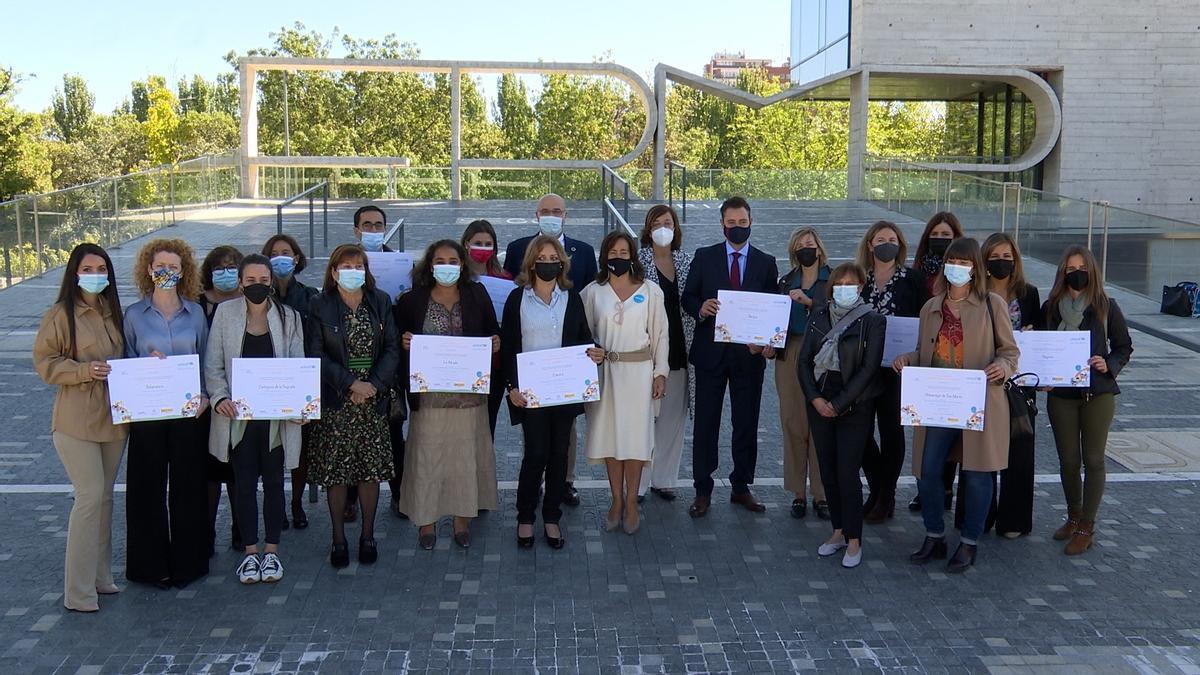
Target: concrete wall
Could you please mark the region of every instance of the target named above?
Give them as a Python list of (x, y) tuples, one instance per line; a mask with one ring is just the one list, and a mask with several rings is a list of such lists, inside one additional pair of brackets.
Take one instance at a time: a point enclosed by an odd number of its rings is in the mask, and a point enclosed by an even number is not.
[(1060, 146), (1047, 161), (1047, 188), (1081, 199), (1106, 199), (1117, 205), (1200, 222), (1200, 0), (853, 0), (851, 65), (1006, 65), (1053, 73), (1049, 81), (1061, 95), (1063, 122)]

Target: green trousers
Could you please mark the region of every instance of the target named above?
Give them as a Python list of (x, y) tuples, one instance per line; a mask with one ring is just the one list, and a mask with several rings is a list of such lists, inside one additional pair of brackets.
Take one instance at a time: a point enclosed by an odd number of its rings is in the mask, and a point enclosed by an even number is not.
[[(1048, 412), (1060, 461), (1060, 476), (1069, 513), (1078, 513), (1083, 521), (1095, 521), (1104, 491), (1106, 477), (1105, 454), (1107, 440), (1115, 410), (1115, 396), (1111, 393), (1095, 396), (1089, 399), (1048, 396)], [(1086, 473), (1081, 479), (1081, 467)]]

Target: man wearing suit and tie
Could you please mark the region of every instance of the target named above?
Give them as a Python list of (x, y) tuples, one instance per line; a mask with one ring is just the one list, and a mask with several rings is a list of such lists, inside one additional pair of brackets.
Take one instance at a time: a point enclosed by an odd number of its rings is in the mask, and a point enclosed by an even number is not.
[(682, 308), (697, 320), (690, 356), (696, 375), (693, 451), (694, 484), (697, 496), (689, 509), (691, 517), (704, 517), (709, 510), (714, 483), (712, 475), (719, 463), (717, 447), (726, 388), (730, 391), (732, 422), (732, 456), (734, 467), (729, 477), (732, 485), (731, 501), (757, 513), (765, 512), (765, 507), (751, 492), (757, 456), (757, 432), (766, 358), (774, 358), (773, 347), (714, 342), (714, 318), (719, 308), (718, 290), (776, 293), (778, 274), (775, 258), (750, 245), (751, 207), (743, 197), (731, 197), (722, 203), (720, 210), (725, 241), (696, 250), (681, 298)]
[[(558, 237), (570, 259), (568, 276), (575, 291), (582, 292), (583, 288), (596, 279), (598, 269), (595, 252), (592, 246), (586, 242), (566, 237), (563, 233), (563, 226), (567, 213), (566, 204), (562, 197), (551, 193), (539, 198), (535, 215), (542, 234)], [(574, 487), (577, 444), (576, 432), (572, 426), (568, 452), (567, 483), (562, 502), (570, 506), (579, 506), (580, 500), (577, 491)], [(527, 247), (534, 237), (528, 236), (513, 240), (506, 248), (504, 268), (515, 278), (520, 274)]]

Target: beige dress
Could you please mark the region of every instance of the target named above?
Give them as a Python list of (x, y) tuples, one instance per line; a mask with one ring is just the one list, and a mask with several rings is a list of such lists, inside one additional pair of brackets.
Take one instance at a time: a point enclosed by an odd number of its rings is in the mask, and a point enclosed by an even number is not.
[[(491, 437), (486, 394), (428, 393), (419, 395), (419, 405), (410, 418), (399, 507), (416, 525), (427, 525), (444, 516), (475, 517), (480, 510), (495, 510), (498, 506), (495, 454)], [(462, 335), (461, 309), (458, 303), (450, 310), (431, 300), (423, 328), (425, 335)]]
[(585, 405), (587, 424), (586, 455), (590, 463), (599, 463), (608, 458), (649, 461), (654, 445), (654, 421), (658, 403), (652, 399), (652, 384), (656, 376), (669, 374), (669, 334), (663, 294), (657, 285), (649, 282), (643, 284), (623, 303), (608, 284), (592, 283), (581, 293), (588, 322), (596, 343), (607, 351), (630, 352), (649, 347), (652, 360), (633, 362), (603, 362), (600, 366), (601, 400)]

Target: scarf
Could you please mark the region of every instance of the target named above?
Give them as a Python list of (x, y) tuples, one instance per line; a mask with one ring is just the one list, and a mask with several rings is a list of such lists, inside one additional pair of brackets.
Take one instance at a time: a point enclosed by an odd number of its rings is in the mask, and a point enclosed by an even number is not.
[(931, 278), (936, 276), (941, 269), (943, 262), (943, 258), (927, 252), (920, 260), (920, 266), (925, 275)]
[(828, 371), (840, 371), (840, 361), (838, 347), (840, 336), (848, 326), (837, 326), (843, 318), (858, 307), (864, 304), (860, 297), (853, 305), (847, 308), (842, 308), (832, 301), (828, 304), (831, 324), (831, 330), (824, 338), (820, 349), (814, 358), (814, 376), (819, 381)]
[(1079, 330), (1083, 317), (1083, 313), (1088, 306), (1087, 296), (1081, 293), (1076, 299), (1072, 299), (1069, 293), (1062, 295), (1058, 303), (1058, 309), (1061, 319), (1058, 330), (1063, 331), (1074, 331)]

